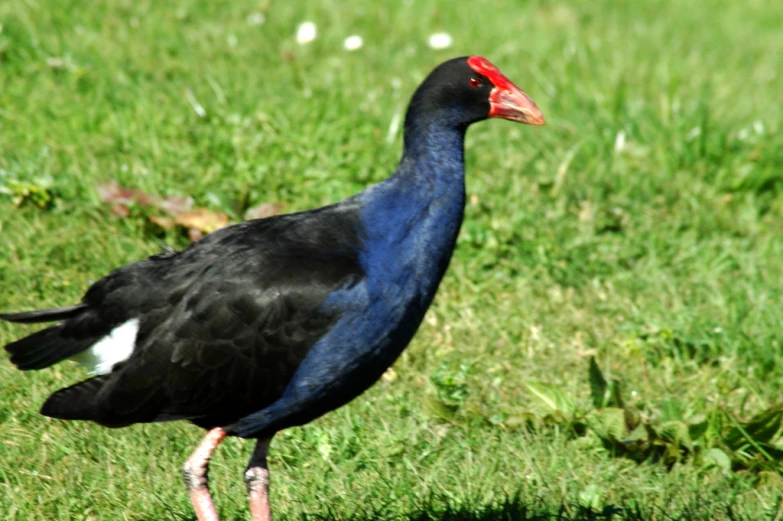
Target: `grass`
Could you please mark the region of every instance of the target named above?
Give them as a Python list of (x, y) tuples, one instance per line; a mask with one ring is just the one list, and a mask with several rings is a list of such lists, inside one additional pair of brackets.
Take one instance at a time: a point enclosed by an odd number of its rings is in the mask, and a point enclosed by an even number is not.
[[(591, 395), (588, 362), (593, 356), (607, 381), (620, 380), (627, 407), (657, 429), (666, 420), (693, 424), (703, 417), (743, 422), (779, 403), (783, 384), (780, 321), (783, 311), (783, 110), (779, 79), (783, 64), (783, 5), (762, 0), (493, 2), (309, 2), (96, 1), (92, 3), (22, 0), (0, 4), (0, 151), (0, 311), (76, 303), (89, 283), (116, 267), (158, 251), (159, 239), (181, 246), (187, 241), (175, 232), (155, 233), (141, 213), (122, 220), (98, 200), (95, 184), (112, 179), (155, 195), (192, 195), (198, 204), (240, 219), (243, 207), (278, 201), (290, 212), (339, 200), (390, 174), (399, 155), (401, 136), (391, 126), (418, 82), (437, 63), (455, 55), (485, 54), (538, 102), (549, 124), (539, 130), (495, 121), (472, 128), (467, 139), (469, 204), (458, 250), (436, 301), (413, 343), (383, 380), (351, 404), (307, 426), (279, 433), (272, 446), (273, 505), (279, 519), (339, 520), (674, 519), (782, 519), (783, 497), (774, 453), (760, 465), (722, 466), (703, 457), (710, 439), (701, 437), (695, 450), (668, 464), (652, 457), (640, 463), (621, 457), (596, 434), (575, 435), (576, 424), (601, 412)], [(69, 363), (29, 375), (17, 372), (5, 360), (0, 365), (0, 516), (4, 519), (194, 519), (178, 472), (202, 432), (185, 424), (135, 426), (117, 431), (41, 418), (35, 411), (49, 393), (84, 376)], [(232, 438), (218, 451), (211, 475), (223, 519), (246, 519), (241, 476), (251, 445)], [(528, 386), (542, 381), (572, 405), (547, 411)], [(305, 48), (294, 43), (295, 26), (307, 19), (317, 22), (320, 36)], [(428, 34), (443, 30), (454, 36), (454, 48), (436, 52), (425, 46)], [(346, 54), (341, 40), (356, 32), (366, 39), (362, 50)], [(31, 329), (0, 324), (0, 345)], [(264, 25), (248, 23), (257, 11), (265, 14)]]

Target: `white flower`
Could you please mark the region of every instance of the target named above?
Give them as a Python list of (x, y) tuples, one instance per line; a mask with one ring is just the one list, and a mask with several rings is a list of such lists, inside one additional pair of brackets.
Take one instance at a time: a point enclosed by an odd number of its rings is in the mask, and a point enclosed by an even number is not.
[(260, 12), (250, 13), (246, 19), (247, 24), (250, 25), (255, 26), (264, 24), (265, 20), (265, 15)]
[(307, 21), (300, 24), (298, 27), (296, 35), (296, 40), (299, 45), (303, 45), (307, 44), (311, 42), (316, 38), (317, 34), (317, 30), (316, 25), (312, 22)]
[(431, 35), (428, 40), (429, 46), (433, 49), (445, 49), (451, 46), (453, 42), (452, 37), (447, 33), (443, 32), (441, 33), (435, 33)]
[(624, 131), (620, 130), (617, 134), (615, 139), (614, 148), (615, 152), (620, 152), (624, 150), (626, 146), (626, 139)]
[(358, 35), (351, 35), (345, 39), (343, 45), (345, 50), (349, 51), (353, 51), (358, 49), (362, 47), (363, 43), (362, 37)]

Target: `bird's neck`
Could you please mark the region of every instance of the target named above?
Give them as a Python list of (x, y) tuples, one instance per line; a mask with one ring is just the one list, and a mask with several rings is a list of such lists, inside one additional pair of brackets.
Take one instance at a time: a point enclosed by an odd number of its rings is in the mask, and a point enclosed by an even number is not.
[(404, 124), (404, 142), (403, 155), (396, 175), (413, 176), (422, 180), (435, 180), (447, 183), (462, 182), (464, 175), (464, 139), (467, 126), (454, 123), (450, 114), (444, 111), (437, 113), (412, 114), (413, 110), (409, 110)]
[(398, 286), (408, 281), (399, 280), (400, 274), (406, 274), (408, 279), (418, 281), (417, 291), (424, 291), (427, 300), (431, 298), (450, 259), (462, 221), (465, 201), (464, 162), (464, 129), (453, 128), (423, 123), (414, 126), (406, 125), (406, 137), (404, 154), (396, 173), (388, 179), (367, 192), (363, 218), (365, 239), (368, 245), (367, 255), (361, 259), (369, 275), (379, 282), (388, 282)]
[(387, 180), (389, 195), (397, 199), (398, 203), (412, 212), (428, 207), (438, 207), (437, 211), (431, 208), (428, 215), (441, 219), (461, 221), (465, 187), (464, 150), (465, 128), (447, 124), (437, 118), (413, 118), (409, 116), (406, 122), (403, 155), (395, 174)]

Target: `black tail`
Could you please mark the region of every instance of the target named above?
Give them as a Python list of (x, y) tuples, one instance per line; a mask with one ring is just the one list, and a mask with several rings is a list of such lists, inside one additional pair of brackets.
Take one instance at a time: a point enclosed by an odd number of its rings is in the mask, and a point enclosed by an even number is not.
[[(80, 338), (70, 333), (63, 334), (64, 324), (57, 324), (4, 346), (11, 356), (11, 360), (20, 370), (33, 370), (45, 368), (79, 353), (90, 347), (96, 341), (93, 337), (86, 335)], [(23, 323), (50, 322), (67, 319), (75, 317), (87, 309), (87, 305), (82, 303), (73, 306), (17, 313), (0, 314), (0, 319), (12, 322)]]
[(57, 308), (24, 312), (0, 314), (0, 320), (18, 323), (29, 323), (50, 322), (62, 320), (70, 318), (78, 314), (88, 306), (83, 303), (75, 305)]
[(92, 338), (75, 339), (62, 337), (62, 325), (58, 324), (30, 335), (5, 346), (6, 351), (11, 355), (10, 361), (21, 370), (36, 370), (45, 368), (71, 357), (87, 349), (96, 341)]

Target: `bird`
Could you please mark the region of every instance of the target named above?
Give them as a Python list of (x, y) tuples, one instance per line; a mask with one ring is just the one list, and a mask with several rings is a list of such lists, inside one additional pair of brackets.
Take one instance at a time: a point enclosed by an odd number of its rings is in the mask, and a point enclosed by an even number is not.
[(256, 441), (244, 477), (252, 521), (270, 521), (268, 452), (273, 435), (283, 429), (307, 423), (351, 401), (378, 380), (411, 341), (435, 295), (455, 248), (466, 202), (464, 140), (468, 125), (492, 117), (538, 126), (546, 123), (535, 102), (487, 59), (476, 55), (451, 59), (438, 65), (414, 91), (404, 118), (402, 158), (391, 176), (344, 200), (319, 208), (238, 223), (211, 233), (180, 251), (168, 250), (118, 268), (90, 286), (79, 303), (59, 308), (0, 314), (2, 321), (54, 324), (4, 346), (18, 370), (40, 370), (70, 358), (89, 369), (89, 378), (53, 393), (43, 404), (40, 413), (50, 418), (90, 421), (112, 429), (142, 423), (186, 420), (208, 432), (183, 465), (184, 483), (199, 521), (219, 521), (206, 478), (211, 455), (227, 435)]

